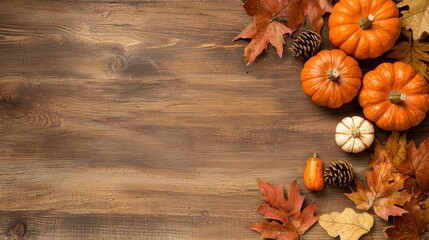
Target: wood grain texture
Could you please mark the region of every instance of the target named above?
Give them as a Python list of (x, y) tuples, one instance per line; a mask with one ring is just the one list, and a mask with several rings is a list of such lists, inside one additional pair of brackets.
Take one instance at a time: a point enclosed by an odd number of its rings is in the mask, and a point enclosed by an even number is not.
[[(315, 151), (326, 163), (345, 158), (354, 165), (357, 175), (362, 177), (369, 160), (370, 150), (356, 155), (344, 154), (334, 143), (335, 126), (343, 117), (363, 114), (356, 100), (336, 111), (316, 106), (302, 92), (299, 76), (303, 63), (286, 52), (284, 59), (279, 59), (271, 48), (247, 68), (242, 55), (246, 41), (231, 41), (251, 20), (242, 9), (239, 0), (185, 1), (119, 1), (89, 0), (85, 1), (3, 0), (0, 6), (0, 239), (259, 239), (258, 234), (247, 229), (253, 223), (263, 220), (256, 210), (262, 200), (256, 184), (257, 177), (275, 183), (288, 184), (296, 178), (303, 189), (302, 172), (307, 158)], [(306, 202), (318, 201), (318, 215), (353, 206), (340, 189), (327, 187), (317, 194), (301, 189), (308, 196)], [(429, 134), (429, 121), (425, 120), (421, 125), (409, 131), (408, 135), (419, 142)], [(327, 235), (319, 225), (314, 225), (304, 239), (329, 239)], [(365, 239), (381, 239), (384, 223), (377, 218), (374, 229)], [(363, 69), (372, 69), (374, 62), (362, 62)], [(377, 137), (384, 141), (388, 133), (378, 130)], [(323, 47), (331, 48), (326, 41)], [(326, 26), (323, 33), (327, 40)]]

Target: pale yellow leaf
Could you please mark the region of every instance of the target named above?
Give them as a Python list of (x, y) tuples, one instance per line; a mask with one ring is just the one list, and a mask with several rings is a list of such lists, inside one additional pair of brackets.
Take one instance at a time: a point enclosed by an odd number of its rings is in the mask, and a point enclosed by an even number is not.
[(429, 32), (429, 0), (403, 0), (402, 2), (398, 3), (398, 7), (403, 7), (409, 5), (409, 10), (402, 11), (403, 15), (401, 21), (401, 25), (407, 29), (412, 29), (413, 33), (413, 39), (419, 39), (424, 32)]
[(340, 236), (340, 240), (356, 240), (360, 238), (364, 234), (368, 233), (373, 225), (374, 221), (373, 217), (367, 213), (356, 213), (352, 208), (347, 208), (341, 213), (337, 212), (333, 212), (329, 214), (325, 214), (320, 216), (319, 220), (319, 224), (324, 228), (331, 237), (335, 237)]
[(429, 71), (427, 63), (429, 62), (429, 42), (425, 42), (413, 41), (408, 31), (402, 31), (406, 36), (411, 38), (406, 41), (399, 43), (393, 47), (392, 51), (387, 57), (395, 59), (399, 61), (405, 62), (413, 66), (417, 71), (428, 79), (429, 79)]

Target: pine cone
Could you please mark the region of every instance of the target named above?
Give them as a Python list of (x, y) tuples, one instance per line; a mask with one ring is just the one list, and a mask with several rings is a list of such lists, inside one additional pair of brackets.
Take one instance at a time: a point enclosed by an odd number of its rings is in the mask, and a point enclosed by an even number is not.
[(352, 182), (354, 177), (352, 165), (348, 162), (344, 160), (339, 160), (333, 162), (328, 166), (324, 172), (324, 178), (326, 183), (339, 187), (345, 187), (349, 186)]
[(309, 58), (317, 53), (319, 49), (322, 42), (322, 39), (320, 35), (315, 32), (311, 30), (309, 30), (299, 34), (299, 35), (294, 41), (291, 48), (289, 49), (292, 51), (292, 55), (300, 59), (304, 60)]

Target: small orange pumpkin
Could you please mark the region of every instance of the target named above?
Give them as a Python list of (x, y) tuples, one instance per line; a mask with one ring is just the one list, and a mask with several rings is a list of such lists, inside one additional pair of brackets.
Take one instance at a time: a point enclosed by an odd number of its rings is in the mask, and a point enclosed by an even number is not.
[(328, 21), (329, 29), (329, 38), (333, 44), (343, 50), (348, 54), (353, 56), (359, 59), (374, 58), (378, 57), (393, 47), (400, 34), (400, 21), (398, 8), (392, 0), (342, 0), (334, 5), (333, 9)]
[(335, 49), (333, 50), (323, 50), (308, 60), (305, 64), (301, 72), (301, 76), (302, 86), (304, 93), (311, 97), (312, 101), (321, 106), (326, 106), (332, 108), (338, 108), (344, 104), (349, 102), (357, 95), (361, 85), (362, 72), (356, 60), (351, 57), (346, 55), (342, 50)]
[(425, 78), (414, 69), (410, 64), (400, 62), (394, 63), (383, 63), (377, 66), (374, 70), (367, 73), (363, 79), (363, 86), (359, 96), (359, 102), (363, 109), (364, 115), (370, 120), (376, 123), (379, 128), (387, 130), (403, 131), (419, 124), (425, 117), (426, 113), (429, 109), (429, 103), (428, 84)]

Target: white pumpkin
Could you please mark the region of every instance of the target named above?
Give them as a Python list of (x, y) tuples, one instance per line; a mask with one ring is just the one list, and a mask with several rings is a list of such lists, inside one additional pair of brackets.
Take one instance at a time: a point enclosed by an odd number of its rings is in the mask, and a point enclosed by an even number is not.
[(346, 117), (337, 125), (336, 130), (335, 140), (337, 144), (343, 151), (347, 152), (358, 153), (364, 150), (369, 147), (373, 143), (374, 139), (374, 128), (372, 124), (367, 120), (361, 117), (357, 116), (351, 117)]

